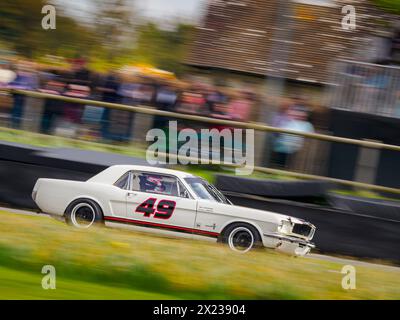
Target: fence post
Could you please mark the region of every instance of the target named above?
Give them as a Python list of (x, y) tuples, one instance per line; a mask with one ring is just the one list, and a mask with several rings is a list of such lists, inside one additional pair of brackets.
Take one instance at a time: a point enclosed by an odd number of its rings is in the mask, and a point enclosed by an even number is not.
[(45, 99), (38, 98), (26, 96), (24, 103), (23, 116), (22, 114), (21, 129), (28, 131), (39, 132), (40, 128), (43, 111), (44, 103)]
[[(374, 149), (366, 147), (360, 147), (359, 150), (355, 173), (355, 181), (361, 182), (369, 184), (374, 184), (375, 182), (380, 156), (380, 149)], [(365, 139), (363, 140), (375, 142), (380, 142), (380, 141)]]
[[(135, 113), (135, 115), (133, 121), (132, 133), (131, 135), (133, 138), (133, 142), (138, 143), (145, 144), (146, 142), (146, 135), (149, 130), (152, 129), (153, 124), (154, 120), (154, 115), (148, 114), (139, 113)], [(157, 108), (149, 106), (148, 106), (148, 109), (152, 109), (153, 110)]]

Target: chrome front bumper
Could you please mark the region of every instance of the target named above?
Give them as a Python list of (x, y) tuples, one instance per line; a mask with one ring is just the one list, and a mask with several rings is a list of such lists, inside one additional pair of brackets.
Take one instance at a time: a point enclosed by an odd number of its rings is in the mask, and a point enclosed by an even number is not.
[(309, 253), (315, 246), (314, 244), (304, 239), (284, 235), (275, 233), (264, 233), (263, 235), (270, 240), (273, 239), (273, 245), (276, 250), (293, 255), (299, 256), (303, 256)]

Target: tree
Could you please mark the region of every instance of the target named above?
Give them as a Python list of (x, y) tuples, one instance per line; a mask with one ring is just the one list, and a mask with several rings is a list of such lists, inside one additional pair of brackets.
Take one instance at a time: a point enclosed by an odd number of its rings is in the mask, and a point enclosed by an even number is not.
[(52, 0), (0, 0), (0, 40), (5, 46), (16, 50), (20, 55), (30, 58), (40, 58), (48, 54), (61, 56), (69, 58), (78, 56), (83, 56), (89, 58), (91, 66), (97, 69), (107, 69), (111, 66), (116, 66), (134, 62), (143, 62), (179, 74), (185, 71), (182, 62), (186, 53), (186, 47), (192, 36), (193, 26), (185, 24), (178, 24), (174, 30), (164, 30), (154, 23), (138, 23), (135, 15), (134, 0), (91, 0), (91, 17), (85, 21), (80, 21), (64, 12), (62, 5), (55, 5), (57, 10), (56, 29), (44, 30), (40, 22), (44, 16), (41, 12), (42, 7)]
[(74, 56), (78, 54), (88, 54), (96, 44), (95, 32), (88, 26), (84, 26), (80, 24), (72, 18), (67, 16), (62, 12), (61, 8), (57, 7), (56, 30), (44, 30), (41, 23), (44, 16), (41, 12), (42, 7), (48, 3), (43, 0), (2, 0), (0, 3), (0, 41), (15, 49), (21, 55), (30, 58), (34, 58), (46, 54)]
[(45, 1), (41, 0), (2, 0), (0, 4), (0, 39), (7, 43), (12, 43), (17, 51), (22, 54), (29, 57), (32, 56), (34, 48), (38, 43), (41, 36), (41, 22), (42, 18), (41, 9), (45, 5)]
[(133, 58), (137, 61), (151, 64), (162, 69), (173, 72), (179, 75), (184, 72), (184, 66), (182, 63), (187, 51), (187, 46), (192, 37), (194, 27), (192, 25), (182, 24), (178, 24), (174, 30), (163, 30), (153, 23), (148, 23), (139, 27), (137, 31), (137, 37), (136, 48), (133, 54)]
[(131, 45), (131, 39), (133, 38), (134, 28), (133, 22), (135, 14), (132, 0), (105, 0), (101, 2), (97, 2), (97, 8), (94, 28), (99, 39), (101, 39), (103, 53), (105, 53), (107, 60), (112, 63), (118, 55), (123, 55), (125, 50)]
[(400, 14), (400, 1), (398, 0), (372, 0), (376, 3), (375, 4), (384, 9), (388, 11), (393, 13)]

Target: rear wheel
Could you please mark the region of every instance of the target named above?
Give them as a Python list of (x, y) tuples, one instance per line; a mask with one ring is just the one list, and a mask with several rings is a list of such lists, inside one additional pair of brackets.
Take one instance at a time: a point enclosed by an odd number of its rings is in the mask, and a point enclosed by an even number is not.
[(103, 215), (101, 210), (97, 203), (88, 199), (83, 200), (77, 200), (70, 204), (67, 209), (65, 215), (67, 223), (77, 228), (82, 229), (86, 229), (103, 222)]
[(261, 238), (257, 230), (252, 226), (248, 224), (242, 223), (236, 223), (227, 227), (224, 231), (220, 240), (224, 243), (228, 245), (232, 250), (237, 252), (244, 253), (261, 246)]

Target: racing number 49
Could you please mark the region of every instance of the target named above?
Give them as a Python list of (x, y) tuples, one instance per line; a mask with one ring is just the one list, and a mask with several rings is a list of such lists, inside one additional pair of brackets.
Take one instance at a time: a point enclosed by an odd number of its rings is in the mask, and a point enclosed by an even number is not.
[(165, 219), (169, 219), (172, 215), (176, 206), (176, 202), (175, 201), (167, 200), (160, 200), (156, 206), (157, 199), (155, 198), (148, 198), (136, 208), (135, 212), (142, 213), (143, 213), (145, 217), (149, 217), (154, 214), (154, 218)]

